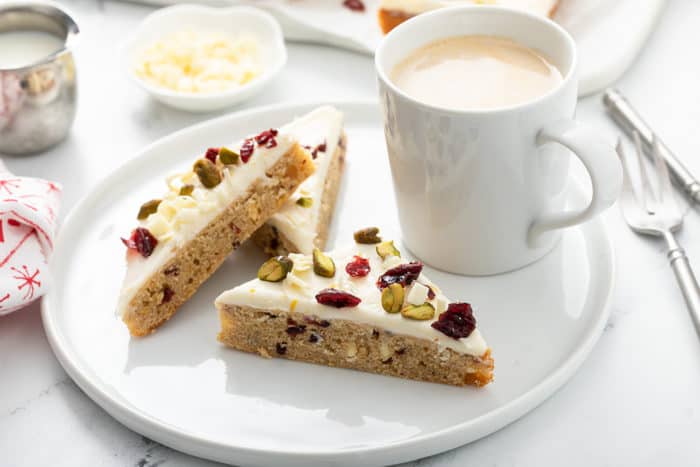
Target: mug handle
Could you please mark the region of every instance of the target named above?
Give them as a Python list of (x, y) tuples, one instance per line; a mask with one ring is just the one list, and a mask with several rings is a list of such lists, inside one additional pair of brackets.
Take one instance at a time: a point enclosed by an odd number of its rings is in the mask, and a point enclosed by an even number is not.
[(592, 196), (589, 205), (582, 210), (547, 213), (534, 220), (528, 232), (528, 242), (532, 245), (536, 245), (539, 236), (548, 231), (575, 225), (586, 221), (594, 217), (612, 205), (619, 195), (622, 184), (622, 167), (611, 146), (605, 143), (593, 128), (570, 119), (565, 119), (546, 126), (540, 130), (536, 138), (537, 147), (553, 142), (563, 145), (575, 154), (584, 165), (590, 177), (592, 188)]

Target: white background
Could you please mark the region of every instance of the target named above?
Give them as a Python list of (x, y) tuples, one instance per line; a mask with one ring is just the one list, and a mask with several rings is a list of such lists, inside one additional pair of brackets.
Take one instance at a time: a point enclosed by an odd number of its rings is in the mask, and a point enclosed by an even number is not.
[[(605, 215), (616, 250), (618, 268), (612, 315), (603, 337), (577, 375), (552, 398), (523, 419), (486, 438), (450, 452), (407, 465), (438, 466), (620, 466), (697, 465), (700, 453), (700, 346), (659, 242), (633, 235), (622, 222), (616, 207)], [(38, 305), (0, 318), (0, 466), (48, 465), (62, 466), (203, 466), (214, 465), (162, 447), (121, 426), (90, 400), (69, 379), (51, 353), (43, 331)], [(65, 186), (63, 214), (101, 178), (153, 140), (214, 115), (197, 115), (171, 110), (149, 99), (128, 81), (117, 59), (118, 44), (151, 8), (126, 4), (78, 0), (62, 2), (76, 14), (83, 33), (76, 52), (80, 83), (80, 104), (74, 130), (66, 142), (43, 155), (3, 159), (12, 172), (60, 181)], [(700, 1), (671, 0), (641, 56), (617, 84), (675, 152), (700, 176), (700, 66), (695, 45), (700, 41)], [(325, 47), (291, 44), (289, 64), (265, 94), (245, 104), (244, 108), (275, 103), (374, 98), (376, 92), (373, 67), (370, 57)], [(580, 101), (578, 116), (612, 138), (618, 131), (604, 114), (599, 94)], [(700, 271), (700, 209), (690, 210), (679, 239)]]

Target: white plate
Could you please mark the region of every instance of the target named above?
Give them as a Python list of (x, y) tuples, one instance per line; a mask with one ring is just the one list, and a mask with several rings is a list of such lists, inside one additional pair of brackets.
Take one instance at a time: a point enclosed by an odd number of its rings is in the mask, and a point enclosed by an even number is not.
[[(640, 51), (666, 4), (666, 0), (562, 0), (554, 19), (570, 32), (576, 41), (580, 53), (579, 94), (583, 96), (601, 90), (618, 79), (631, 64)], [(128, 0), (163, 5), (183, 2), (213, 4), (246, 4), (264, 8), (279, 20), (288, 39), (322, 43), (368, 53), (373, 53), (382, 36), (375, 16), (380, 0), (364, 0), (367, 9), (365, 13), (353, 12), (341, 6), (342, 1), (316, 0)]]
[[(147, 338), (133, 339), (113, 312), (124, 269), (124, 250), (119, 238), (132, 228), (138, 204), (162, 191), (165, 175), (185, 167), (208, 147), (221, 145), (271, 126), (277, 126), (315, 107), (306, 105), (266, 108), (225, 116), (176, 133), (152, 145), (105, 180), (72, 211), (61, 230), (52, 265), (55, 282), (42, 307), (45, 331), (61, 364), (82, 389), (114, 417), (132, 429), (173, 448), (211, 459), (243, 465), (373, 465), (392, 464), (426, 456), (478, 439), (510, 423), (546, 399), (575, 372), (597, 340), (607, 319), (613, 276), (612, 251), (603, 226), (598, 220), (566, 232), (560, 245), (544, 259), (527, 268), (495, 277), (467, 278), (428, 269), (429, 274), (453, 298), (473, 302), (482, 332), (492, 347), (496, 366), (496, 381), (483, 389), (449, 387), (277, 359), (269, 360), (225, 348), (217, 342), (218, 320), (212, 302), (218, 293), (254, 276), (264, 256), (251, 245), (243, 245), (167, 324)], [(347, 164), (331, 234), (330, 246), (352, 241), (352, 232), (359, 227), (378, 224), (389, 238), (398, 236), (394, 200), (378, 107), (373, 103), (338, 104), (345, 115), (349, 144)]]

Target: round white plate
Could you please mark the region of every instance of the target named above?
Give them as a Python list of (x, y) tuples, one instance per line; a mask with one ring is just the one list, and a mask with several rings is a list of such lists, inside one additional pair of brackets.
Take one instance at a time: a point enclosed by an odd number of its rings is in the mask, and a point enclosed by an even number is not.
[[(442, 286), (448, 296), (473, 303), (480, 328), (492, 348), (496, 366), (494, 383), (482, 389), (449, 387), (277, 359), (269, 360), (225, 348), (216, 341), (219, 323), (212, 302), (219, 293), (253, 277), (264, 256), (252, 245), (243, 245), (170, 321), (148, 338), (132, 339), (114, 311), (124, 268), (124, 248), (119, 239), (133, 228), (137, 206), (162, 192), (165, 175), (184, 168), (208, 147), (226, 144), (264, 128), (278, 126), (316, 107), (307, 105), (266, 108), (229, 115), (186, 129), (154, 143), (108, 178), (72, 211), (62, 229), (53, 260), (53, 290), (43, 301), (43, 319), (49, 341), (66, 371), (91, 398), (128, 427), (175, 449), (211, 459), (243, 465), (373, 465), (392, 464), (426, 456), (478, 439), (512, 422), (545, 400), (577, 370), (601, 333), (607, 318), (613, 275), (612, 251), (603, 226), (598, 220), (566, 232), (557, 248), (542, 260), (519, 271), (498, 276), (474, 278), (456, 276), (427, 268), (430, 277)], [(328, 248), (351, 241), (353, 231), (362, 226), (379, 225), (387, 238), (399, 238), (392, 187), (378, 107), (373, 103), (338, 104), (345, 115), (349, 145), (347, 163)]]

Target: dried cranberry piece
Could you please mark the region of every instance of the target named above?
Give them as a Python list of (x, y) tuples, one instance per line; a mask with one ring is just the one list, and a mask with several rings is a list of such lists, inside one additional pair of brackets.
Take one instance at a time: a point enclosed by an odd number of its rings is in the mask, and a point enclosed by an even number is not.
[(179, 268), (177, 265), (172, 265), (170, 266), (164, 270), (164, 274), (166, 275), (170, 275), (179, 276), (180, 269)]
[(344, 0), (343, 5), (349, 9), (353, 11), (365, 12), (365, 6), (362, 0)]
[(235, 234), (240, 234), (241, 230), (241, 229), (232, 222), (228, 224), (230, 228)]
[(163, 290), (163, 298), (161, 302), (161, 304), (170, 302), (175, 293), (170, 287), (166, 286), (165, 286)]
[(470, 304), (466, 303), (451, 303), (445, 312), (441, 313), (438, 319), (431, 324), (433, 328), (454, 339), (466, 338), (473, 332), (476, 327), (476, 321)]
[(330, 322), (326, 320), (323, 320), (319, 321), (312, 317), (305, 316), (304, 319), (305, 322), (310, 325), (314, 325), (322, 327), (326, 327), (330, 326)]
[(317, 334), (313, 333), (309, 335), (309, 342), (312, 343), (316, 343), (319, 341), (319, 337)]
[(127, 248), (131, 249), (136, 251), (146, 258), (150, 256), (158, 243), (157, 239), (146, 228), (138, 227), (132, 231), (129, 239), (121, 239)]
[(429, 300), (433, 300), (435, 298), (436, 294), (432, 287), (430, 286), (426, 286), (428, 289), (428, 298)]
[[(263, 131), (254, 138), (258, 145), (268, 145), (270, 141), (274, 141), (275, 136), (277, 136), (278, 132), (276, 129), (271, 128)], [(276, 146), (276, 140), (273, 146), (266, 146), (268, 147), (272, 147)]]
[(347, 264), (345, 269), (348, 274), (353, 277), (364, 277), (368, 275), (371, 269), (368, 259), (358, 256), (354, 256), (354, 260)]
[(325, 142), (318, 144), (313, 150), (310, 146), (306, 146), (307, 149), (311, 151), (312, 158), (315, 159), (317, 158), (319, 152), (323, 152), (325, 153), (327, 148), (327, 144), (325, 140), (323, 141)]
[(306, 326), (304, 325), (289, 325), (286, 330), (286, 331), (289, 335), (293, 337), (297, 335), (302, 334), (306, 331)]
[(399, 283), (405, 286), (412, 284), (419, 276), (424, 265), (420, 262), (411, 262), (406, 264), (402, 264), (390, 269), (378, 278), (377, 283), (377, 287), (381, 290), (394, 283)]
[(253, 139), (248, 138), (244, 140), (241, 146), (240, 151), (240, 156), (243, 163), (247, 163), (253, 154), (255, 147), (255, 143)]
[(361, 299), (347, 292), (332, 288), (328, 288), (320, 291), (316, 296), (317, 303), (338, 308), (351, 307), (356, 307), (361, 301)]
[(306, 325), (299, 324), (294, 320), (290, 318), (287, 318), (287, 327), (286, 331), (290, 336), (294, 337), (297, 335), (304, 333), (306, 329)]
[(205, 157), (213, 163), (216, 163), (216, 159), (219, 153), (219, 148), (208, 148), (205, 154)]
[(283, 355), (286, 354), (287, 349), (287, 345), (284, 343), (277, 343), (276, 346), (276, 351), (279, 355)]

